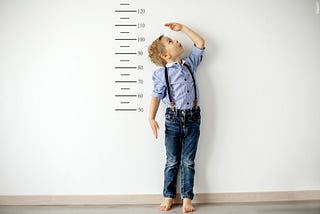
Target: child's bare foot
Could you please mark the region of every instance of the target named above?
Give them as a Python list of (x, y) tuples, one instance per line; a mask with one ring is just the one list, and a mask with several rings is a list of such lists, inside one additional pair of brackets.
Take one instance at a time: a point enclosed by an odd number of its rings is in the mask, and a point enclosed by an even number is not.
[(162, 202), (160, 205), (160, 210), (163, 211), (167, 211), (171, 209), (173, 204), (173, 198), (164, 198), (163, 204)]
[(192, 200), (190, 199), (185, 198), (184, 200), (183, 198), (183, 206), (182, 211), (183, 213), (187, 213), (195, 211), (194, 207), (192, 205)]

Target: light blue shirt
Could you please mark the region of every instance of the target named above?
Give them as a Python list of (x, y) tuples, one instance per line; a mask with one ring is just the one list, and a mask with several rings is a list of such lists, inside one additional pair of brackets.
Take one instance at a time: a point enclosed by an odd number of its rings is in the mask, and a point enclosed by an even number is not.
[[(168, 78), (170, 83), (170, 87), (172, 94), (172, 98), (176, 108), (185, 110), (186, 109), (190, 109), (194, 106), (193, 102), (195, 98), (194, 88), (193, 83), (192, 77), (188, 70), (187, 66), (183, 66), (185, 63), (188, 64), (191, 69), (191, 72), (193, 72), (195, 78), (197, 89), (197, 94), (198, 106), (199, 104), (199, 91), (197, 81), (196, 72), (197, 68), (201, 61), (204, 51), (200, 49), (195, 46), (194, 45), (190, 55), (182, 60), (182, 65), (177, 62), (167, 64)], [(166, 83), (165, 76), (165, 70), (163, 66), (154, 71), (152, 78), (154, 82), (153, 97), (159, 98), (170, 108), (170, 101), (168, 96)]]

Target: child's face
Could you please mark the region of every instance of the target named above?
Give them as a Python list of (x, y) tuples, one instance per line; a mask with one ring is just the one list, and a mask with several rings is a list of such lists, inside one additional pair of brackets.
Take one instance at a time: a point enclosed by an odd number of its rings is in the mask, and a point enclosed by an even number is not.
[(164, 55), (164, 59), (168, 62), (174, 62), (180, 59), (181, 54), (184, 52), (184, 49), (182, 45), (177, 40), (173, 40), (170, 38), (165, 36), (161, 38), (161, 41), (165, 47), (166, 51), (167, 51)]

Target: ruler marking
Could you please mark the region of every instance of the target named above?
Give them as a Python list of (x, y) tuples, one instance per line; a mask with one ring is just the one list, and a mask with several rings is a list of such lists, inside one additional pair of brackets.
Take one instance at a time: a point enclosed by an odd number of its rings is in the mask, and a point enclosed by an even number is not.
[(115, 109), (115, 111), (137, 111), (137, 109)]
[(115, 97), (137, 97), (137, 95), (121, 94), (120, 96), (120, 94), (116, 94)]
[(134, 41), (138, 39), (135, 38), (115, 38), (116, 41)]
[(137, 69), (137, 67), (135, 66), (129, 67), (131, 66), (127, 66), (123, 67), (115, 67), (115, 69)]
[(124, 12), (122, 13), (131, 12), (137, 12), (137, 10), (115, 10), (115, 12), (119, 13), (118, 12), (120, 13)]
[(137, 24), (115, 24), (116, 27), (133, 27), (137, 26)]
[(116, 55), (121, 54), (126, 54), (131, 55), (138, 54), (135, 52), (117, 52), (115, 53)]
[(115, 83), (137, 83), (137, 81), (115, 81)]

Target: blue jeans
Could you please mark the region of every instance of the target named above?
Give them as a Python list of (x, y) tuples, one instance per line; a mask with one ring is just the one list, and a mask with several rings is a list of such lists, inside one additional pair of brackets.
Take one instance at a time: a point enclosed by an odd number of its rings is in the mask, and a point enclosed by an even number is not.
[(200, 108), (189, 110), (178, 110), (172, 111), (171, 108), (167, 108), (165, 116), (166, 117), (165, 124), (165, 136), (166, 158), (166, 163), (164, 173), (164, 183), (163, 196), (167, 198), (176, 198), (176, 190), (177, 176), (180, 165), (181, 167), (181, 190), (182, 198), (187, 198), (192, 200), (194, 196), (193, 190), (194, 184), (195, 164), (194, 162), (196, 154), (199, 136), (200, 136), (200, 129), (201, 119)]

